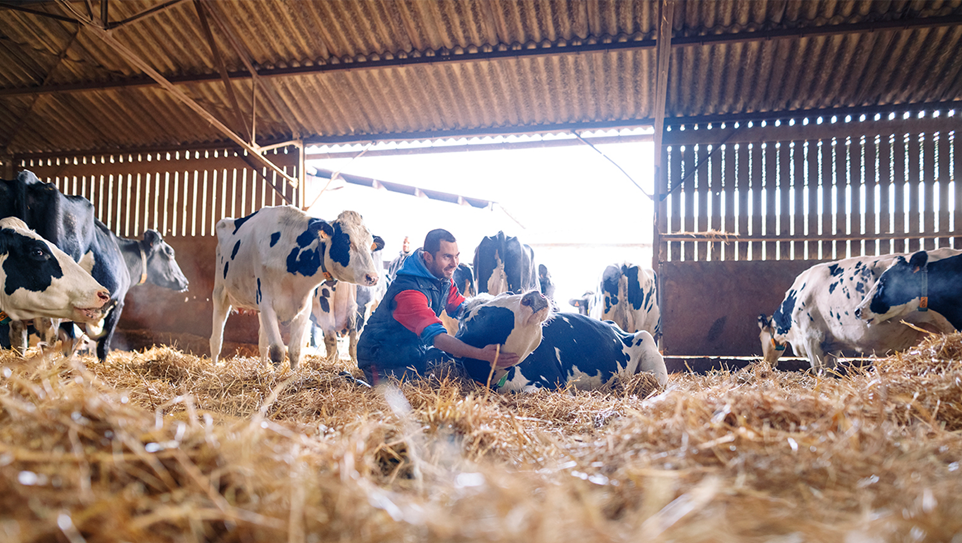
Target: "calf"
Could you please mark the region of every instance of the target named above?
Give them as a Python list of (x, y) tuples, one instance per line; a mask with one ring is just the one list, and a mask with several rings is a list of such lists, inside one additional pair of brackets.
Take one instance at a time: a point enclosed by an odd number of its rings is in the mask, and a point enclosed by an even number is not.
[[(550, 313), (550, 305), (539, 291), (530, 291), (524, 294), (504, 293), (496, 296), (481, 294), (466, 301), (461, 315), (459, 328), (456, 337), (467, 344), (480, 348), (493, 344), (501, 345), (503, 351), (517, 354), (522, 361), (537, 348), (542, 339), (542, 325)], [(484, 384), (491, 373), (491, 365), (485, 361), (474, 359), (460, 359), (470, 377)], [(497, 369), (494, 374), (492, 382), (497, 382), (505, 373), (505, 369)]]
[(496, 236), (488, 236), (483, 239), (476, 249), (473, 262), (478, 292), (496, 295), (506, 292), (520, 293), (533, 289), (541, 290), (538, 280), (538, 270), (534, 263), (534, 253), (530, 246), (521, 244), (517, 237), (507, 236), (500, 230)]
[(37, 318), (65, 318), (81, 322), (94, 322), (102, 317), (101, 309), (109, 299), (109, 292), (66, 254), (51, 243), (30, 230), (22, 220), (11, 217), (0, 220), (0, 314), (0, 322), (21, 321)]
[(937, 259), (936, 251), (919, 251), (911, 256), (907, 262), (904, 257), (899, 257), (879, 278), (856, 309), (856, 316), (871, 326), (880, 327), (897, 320), (911, 318), (918, 314), (937, 313), (944, 317), (955, 330), (962, 329), (962, 254)]
[[(316, 328), (322, 332), (326, 351), (326, 360), (331, 363), (337, 359), (337, 338), (347, 336), (349, 339), (349, 353), (352, 361), (357, 362), (356, 348), (358, 336), (362, 331), (367, 319), (371, 315), (386, 291), (385, 281), (380, 281), (372, 287), (337, 281), (325, 281), (316, 290), (313, 298), (311, 315)], [(373, 251), (372, 256), (376, 269), (383, 270), (382, 251)], [(383, 240), (378, 236), (374, 236), (375, 246), (379, 243), (383, 246)]]
[(656, 272), (625, 262), (607, 266), (594, 293), (588, 293), (581, 299), (575, 299), (568, 302), (582, 310), (577, 302), (587, 306), (587, 315), (600, 320), (611, 320), (620, 328), (627, 332), (646, 330), (657, 340), (660, 336), (660, 310), (658, 296)]
[(383, 248), (383, 241), (371, 235), (358, 213), (344, 210), (332, 223), (309, 216), (296, 208), (288, 206), (264, 207), (249, 216), (240, 219), (226, 218), (218, 221), (215, 284), (212, 295), (213, 307), (213, 328), (210, 343), (212, 362), (217, 363), (222, 345), (224, 324), (232, 307), (259, 310), (259, 347), (262, 361), (271, 360), (276, 368), (284, 361), (284, 346), (278, 322), (291, 322), (289, 355), (291, 370), (298, 365), (311, 311), (311, 296), (322, 282), (333, 280), (369, 286), (377, 284), (381, 271), (375, 264), (371, 252)]
[[(764, 315), (759, 316), (760, 338), (764, 359), (773, 365), (783, 353), (787, 344), (791, 344), (796, 355), (809, 358), (811, 367), (816, 370), (834, 366), (839, 355), (843, 353), (874, 353), (883, 354), (915, 345), (920, 337), (920, 332), (896, 322), (878, 323), (872, 326), (855, 315), (857, 307), (882, 274), (900, 259), (899, 255), (886, 255), (877, 257), (858, 257), (816, 265), (801, 273), (787, 292), (781, 305), (771, 317)], [(934, 312), (912, 312), (906, 320), (920, 327), (943, 332), (952, 331), (951, 325), (940, 315)], [(935, 252), (937, 258), (948, 257), (959, 252), (945, 249)]]
[[(471, 267), (464, 263), (460, 263), (454, 272), (452, 280), (460, 293), (466, 298), (470, 298), (477, 295), (473, 274)], [(444, 327), (450, 335), (455, 335), (460, 327), (456, 316), (449, 316), (444, 309), (439, 316)]]

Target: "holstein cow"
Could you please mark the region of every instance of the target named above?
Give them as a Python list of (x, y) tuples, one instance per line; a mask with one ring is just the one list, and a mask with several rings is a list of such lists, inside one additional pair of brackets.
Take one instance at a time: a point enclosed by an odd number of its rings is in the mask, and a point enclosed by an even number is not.
[(627, 262), (606, 266), (595, 292), (588, 291), (582, 299), (570, 299), (569, 303), (579, 309), (580, 314), (585, 307), (588, 316), (601, 320), (610, 320), (625, 332), (648, 331), (656, 340), (661, 336), (660, 325), (661, 319), (657, 286), (657, 278), (655, 272)]
[(37, 318), (65, 318), (80, 322), (95, 322), (102, 317), (101, 309), (109, 299), (109, 292), (60, 249), (28, 228), (22, 220), (11, 217), (0, 220), (0, 316), (0, 322), (21, 321)]
[(553, 304), (555, 303), (555, 295), (556, 287), (553, 282), (550, 272), (544, 264), (538, 264), (538, 276), (540, 288), (543, 295)]
[[(473, 274), (473, 271), (470, 266), (464, 263), (459, 264), (453, 275), (452, 280), (460, 293), (466, 298), (471, 298), (477, 295)], [(440, 318), (444, 327), (450, 335), (456, 335), (459, 327), (459, 323), (456, 316), (449, 316), (445, 310), (442, 310)]]
[[(496, 370), (490, 381), (501, 392), (532, 392), (541, 388), (552, 390), (563, 388), (570, 383), (576, 388), (584, 390), (596, 389), (616, 377), (626, 377), (643, 371), (653, 373), (661, 385), (667, 382), (666, 365), (651, 335), (646, 330), (628, 334), (609, 321), (599, 321), (580, 314), (556, 314), (543, 325), (540, 345), (517, 365), (505, 370)], [(490, 372), (490, 365), (482, 361), (464, 360), (465, 369), (474, 380), (486, 385)], [(463, 340), (474, 345), (488, 341), (487, 337), (475, 340), (468, 331), (458, 335)], [(486, 326), (493, 329), (497, 324), (495, 320), (476, 324), (476, 334)]]
[(284, 346), (278, 322), (291, 322), (289, 356), (291, 369), (297, 369), (311, 312), (311, 295), (324, 280), (336, 280), (368, 286), (377, 284), (381, 271), (375, 264), (371, 252), (382, 248), (368, 230), (359, 213), (345, 210), (331, 223), (310, 216), (292, 206), (264, 207), (249, 216), (240, 219), (226, 218), (218, 221), (215, 283), (212, 295), (213, 305), (213, 328), (210, 344), (212, 362), (217, 363), (222, 345), (224, 324), (232, 307), (259, 310), (259, 347), (262, 361), (271, 360), (276, 368), (284, 361)]
[[(539, 291), (530, 291), (523, 294), (504, 293), (497, 296), (480, 294), (466, 301), (462, 310), (457, 338), (469, 345), (480, 348), (493, 344), (501, 345), (503, 351), (517, 354), (521, 362), (538, 347), (542, 340), (542, 325), (550, 314), (550, 304)], [(471, 378), (485, 384), (491, 371), (491, 364), (483, 360), (469, 359), (460, 359)], [(497, 382), (505, 372), (497, 369), (492, 382)]]
[(475, 251), (473, 264), (478, 292), (496, 295), (506, 292), (520, 293), (533, 289), (541, 290), (538, 280), (538, 270), (534, 263), (534, 253), (530, 246), (521, 244), (517, 237), (507, 236), (500, 230), (497, 235), (484, 237)]
[[(787, 344), (791, 344), (796, 355), (808, 358), (814, 370), (835, 366), (839, 353), (850, 352), (882, 354), (914, 345), (924, 334), (897, 322), (878, 323), (871, 325), (855, 316), (856, 309), (883, 273), (898, 261), (900, 255), (886, 255), (875, 257), (858, 257), (827, 263), (818, 264), (799, 274), (776, 312), (770, 317), (763, 315), (759, 316), (760, 337), (764, 359), (773, 365), (783, 353)], [(920, 327), (945, 333), (952, 331), (951, 325), (938, 312), (912, 312), (905, 320)], [(936, 258), (945, 258), (959, 253), (948, 249), (933, 252)]]
[[(385, 281), (380, 281), (372, 287), (339, 281), (324, 281), (315, 291), (312, 303), (311, 316), (314, 324), (322, 333), (326, 350), (326, 361), (331, 362), (337, 360), (337, 337), (349, 337), (349, 357), (356, 363), (357, 359), (356, 351), (357, 339), (367, 320), (383, 297), (386, 290)], [(383, 270), (382, 252), (378, 250), (371, 253), (376, 270)], [(379, 236), (373, 236), (375, 246), (383, 246), (384, 242)]]
[(946, 256), (936, 260), (938, 251), (919, 251), (911, 256), (907, 262), (904, 257), (899, 257), (879, 278), (856, 309), (856, 315), (872, 327), (878, 327), (904, 319), (913, 318), (916, 314), (939, 313), (957, 330), (962, 329), (962, 254)]

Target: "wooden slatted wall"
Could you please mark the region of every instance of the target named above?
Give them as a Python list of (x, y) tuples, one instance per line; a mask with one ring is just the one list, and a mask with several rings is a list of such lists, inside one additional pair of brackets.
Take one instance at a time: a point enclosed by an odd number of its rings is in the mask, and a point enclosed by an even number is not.
[(941, 247), (962, 248), (962, 236), (955, 235), (957, 225), (962, 226), (962, 211), (957, 198), (962, 159), (957, 131), (961, 118), (955, 112), (869, 120), (809, 119), (710, 126), (675, 126), (665, 135), (662, 161), (667, 179), (660, 180), (661, 201), (658, 225), (660, 236), (659, 261), (791, 260), (833, 260), (855, 256), (910, 252)]
[[(156, 153), (127, 154), (21, 160), (20, 167), (34, 172), (42, 181), (54, 183), (64, 194), (84, 196), (94, 204), (96, 216), (121, 237), (138, 238), (147, 229), (155, 229), (164, 236), (180, 237), (213, 236), (215, 223), (223, 217), (243, 217), (264, 206), (290, 204), (303, 207), (303, 192), (278, 178), (277, 174), (263, 169), (258, 174), (236, 152), (228, 150), (206, 150)], [(297, 179), (299, 163), (298, 148), (289, 147), (285, 150), (272, 152), (267, 156), (289, 174)]]

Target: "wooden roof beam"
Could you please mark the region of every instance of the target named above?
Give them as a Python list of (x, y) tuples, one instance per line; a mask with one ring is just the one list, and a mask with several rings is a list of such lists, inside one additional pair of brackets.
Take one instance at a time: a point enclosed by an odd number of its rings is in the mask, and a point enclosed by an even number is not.
[(208, 42), (214, 62), (220, 74), (235, 117), (236, 128), (248, 141), (253, 143), (252, 133), (247, 124), (237, 99), (222, 56), (221, 56), (215, 41), (206, 17), (204, 5), (198, 0), (193, 0), (202, 30)]

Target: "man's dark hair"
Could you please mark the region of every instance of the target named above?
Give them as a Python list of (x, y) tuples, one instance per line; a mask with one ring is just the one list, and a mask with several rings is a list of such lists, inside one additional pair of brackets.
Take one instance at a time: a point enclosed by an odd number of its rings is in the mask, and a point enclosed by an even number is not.
[(439, 251), (441, 241), (452, 243), (456, 242), (455, 238), (451, 233), (446, 230), (438, 228), (431, 231), (426, 235), (423, 247), (423, 251), (432, 255), (433, 255)]

